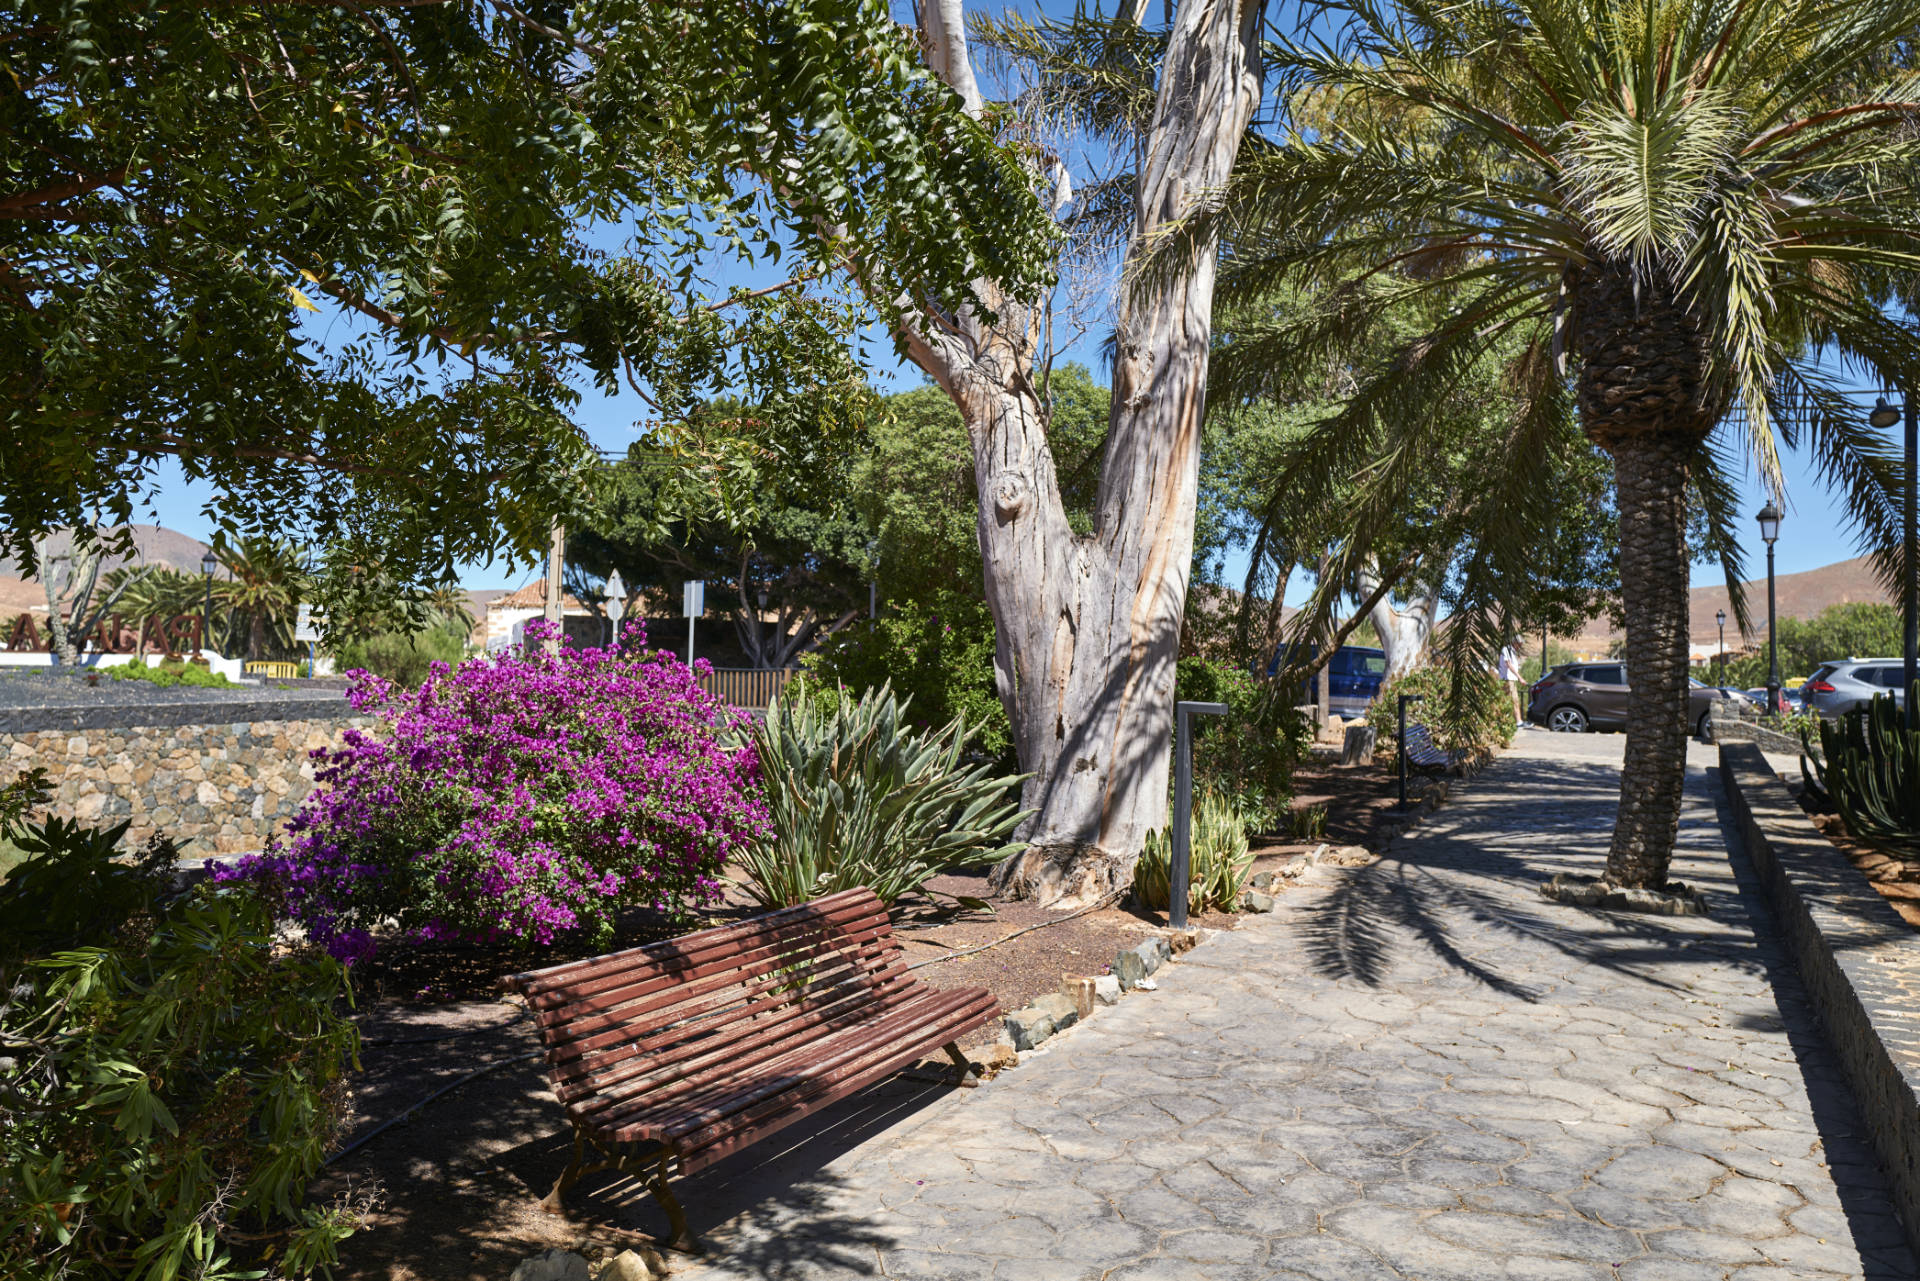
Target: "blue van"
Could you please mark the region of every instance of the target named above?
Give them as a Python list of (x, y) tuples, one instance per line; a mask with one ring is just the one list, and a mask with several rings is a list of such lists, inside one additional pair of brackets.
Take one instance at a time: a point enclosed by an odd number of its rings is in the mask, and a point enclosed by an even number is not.
[[(1386, 670), (1385, 651), (1374, 647), (1341, 646), (1328, 665), (1330, 713), (1347, 718), (1362, 717), (1379, 692)], [(1306, 681), (1299, 686), (1294, 699), (1295, 706), (1315, 704), (1318, 698), (1312, 681)], [(1269, 677), (1276, 676), (1287, 657), (1290, 646), (1283, 644), (1278, 647), (1266, 673)]]

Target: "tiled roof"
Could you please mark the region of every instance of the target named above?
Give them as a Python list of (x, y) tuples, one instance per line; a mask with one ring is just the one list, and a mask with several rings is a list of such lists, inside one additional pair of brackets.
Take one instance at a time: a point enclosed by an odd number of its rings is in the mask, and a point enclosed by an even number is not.
[[(546, 603), (545, 582), (543, 578), (489, 602), (488, 608), (517, 609), (542, 609)], [(562, 594), (562, 609), (564, 613), (586, 613), (586, 609), (572, 594)]]

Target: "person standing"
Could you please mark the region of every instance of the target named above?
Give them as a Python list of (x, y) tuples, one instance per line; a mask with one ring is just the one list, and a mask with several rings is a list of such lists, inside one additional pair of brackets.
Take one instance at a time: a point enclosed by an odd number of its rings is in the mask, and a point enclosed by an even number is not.
[(1520, 659), (1512, 644), (1508, 643), (1502, 647), (1496, 667), (1497, 677), (1507, 686), (1516, 726), (1523, 726), (1525, 722), (1519, 691)]

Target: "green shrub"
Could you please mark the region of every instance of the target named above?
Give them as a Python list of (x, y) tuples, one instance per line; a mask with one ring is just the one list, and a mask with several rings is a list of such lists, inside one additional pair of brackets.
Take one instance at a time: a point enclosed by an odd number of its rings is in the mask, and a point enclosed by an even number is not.
[(468, 631), (457, 626), (432, 626), (417, 633), (381, 632), (356, 640), (344, 642), (334, 650), (336, 671), (365, 670), (409, 689), (416, 688), (426, 679), (432, 662), (456, 664), (465, 656)]
[(997, 692), (993, 670), (995, 631), (985, 604), (952, 594), (933, 607), (916, 601), (893, 602), (880, 618), (860, 621), (827, 638), (802, 664), (817, 693), (831, 699), (838, 686), (856, 694), (883, 686), (893, 689), (903, 703), (914, 708), (914, 722), (923, 726), (941, 725), (960, 718), (969, 728), (972, 750), (996, 761), (1004, 772), (1015, 769), (1011, 726)]
[(1328, 811), (1323, 803), (1292, 810), (1289, 816), (1289, 827), (1291, 835), (1298, 840), (1316, 840), (1324, 838)]
[[(1212, 908), (1227, 912), (1237, 911), (1254, 862), (1248, 843), (1245, 817), (1221, 794), (1210, 789), (1200, 792), (1193, 811), (1188, 911), (1196, 914)], [(1171, 898), (1172, 851), (1169, 831), (1150, 832), (1133, 872), (1133, 895), (1142, 907), (1167, 911)]]
[(237, 683), (206, 667), (188, 662), (166, 662), (154, 667), (147, 667), (143, 662), (137, 661), (100, 670), (113, 680), (137, 680), (163, 687), (185, 686), (208, 688), (241, 688)]
[(1408, 725), (1423, 724), (1429, 728), (1437, 746), (1451, 751), (1512, 744), (1515, 727), (1512, 698), (1506, 686), (1491, 673), (1482, 671), (1467, 672), (1458, 699), (1454, 697), (1452, 674), (1448, 667), (1436, 665), (1417, 669), (1385, 682), (1367, 714), (1367, 723), (1376, 730), (1376, 760), (1394, 761), (1397, 751), (1397, 698), (1401, 693), (1421, 695), (1424, 701), (1407, 705)]
[[(1866, 712), (1850, 711), (1837, 724), (1821, 720), (1818, 724), (1823, 760), (1813, 755), (1806, 731), (1801, 731), (1815, 784), (1834, 803), (1849, 834), (1907, 857), (1920, 855), (1920, 729), (1911, 726), (1890, 695), (1874, 696)], [(1909, 708), (1920, 695), (1920, 681), (1907, 692)]]
[(1309, 722), (1281, 697), (1273, 683), (1255, 680), (1249, 672), (1214, 659), (1191, 657), (1178, 660), (1175, 695), (1177, 700), (1221, 702), (1229, 708), (1225, 717), (1194, 717), (1193, 780), (1196, 793), (1212, 788), (1230, 802), (1254, 831), (1272, 831), (1283, 821), (1291, 802), (1293, 770), (1308, 751), (1311, 738)]
[(906, 723), (908, 706), (884, 683), (859, 695), (821, 699), (803, 682), (790, 684), (769, 707), (754, 735), (773, 833), (751, 845), (739, 863), (752, 879), (749, 891), (762, 903), (781, 907), (862, 885), (890, 904), (946, 867), (993, 864), (1023, 848), (1007, 839), (1026, 813), (1017, 809), (1018, 776), (1001, 775), (991, 766), (963, 761), (969, 727), (958, 717), (935, 729), (918, 730)]
[(342, 966), (312, 951), (276, 955), (270, 912), (254, 898), (229, 891), (171, 895), (172, 848), (158, 842), (129, 861), (114, 856), (122, 826), (102, 833), (49, 822), (12, 831), (28, 857), (0, 887), (0, 1095), (8, 1100), (0, 1126), (0, 1276), (68, 1277), (81, 1281), (218, 1281), (250, 1275), (232, 1257), (236, 1239), (269, 1246), (279, 1275), (302, 1275), (334, 1262), (336, 1246), (358, 1223), (348, 1207), (301, 1205), (305, 1185), (318, 1170), (345, 1103), (344, 1075), (356, 1052), (356, 1030), (334, 1007), (348, 992)]

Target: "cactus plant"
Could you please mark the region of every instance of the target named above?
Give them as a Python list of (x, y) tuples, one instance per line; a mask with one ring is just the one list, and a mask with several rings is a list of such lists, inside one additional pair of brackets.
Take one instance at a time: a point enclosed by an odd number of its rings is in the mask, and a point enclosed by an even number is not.
[[(1188, 911), (1196, 913), (1211, 909), (1230, 912), (1237, 910), (1254, 861), (1248, 846), (1245, 819), (1227, 798), (1207, 788), (1194, 806)], [(1141, 906), (1162, 911), (1169, 906), (1171, 894), (1171, 842), (1168, 830), (1150, 832), (1134, 869), (1133, 892)]]
[[(1848, 712), (1839, 723), (1820, 722), (1821, 762), (1803, 732), (1803, 743), (1816, 786), (1830, 798), (1850, 835), (1907, 855), (1920, 855), (1920, 729), (1911, 724), (1890, 695), (1875, 696), (1866, 712)], [(1907, 691), (1907, 707), (1913, 707), (1920, 694), (1920, 681)]]

